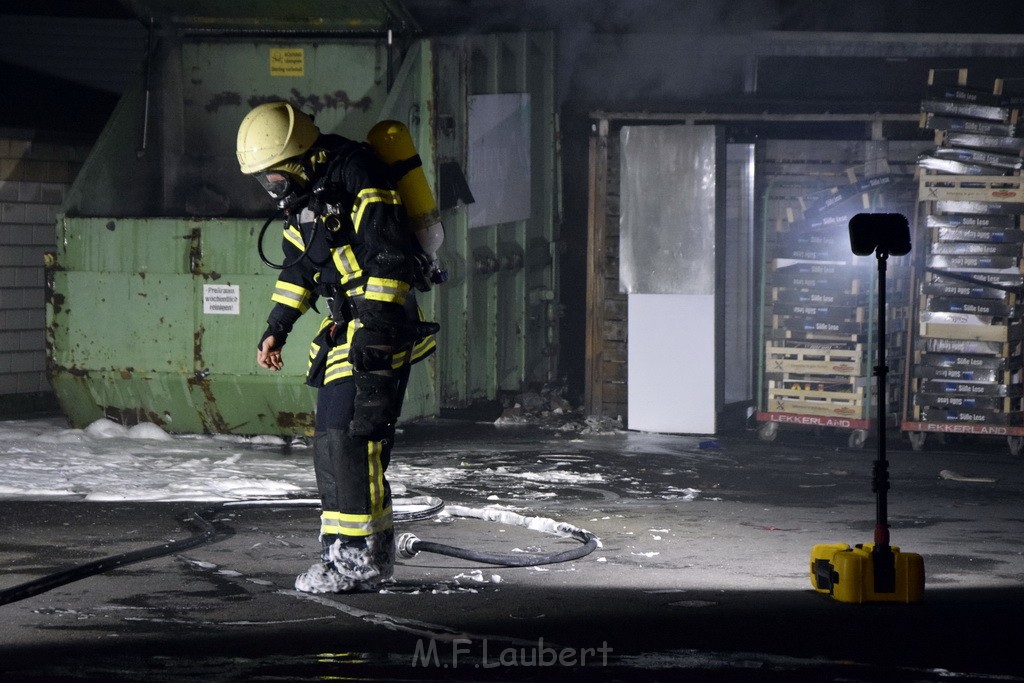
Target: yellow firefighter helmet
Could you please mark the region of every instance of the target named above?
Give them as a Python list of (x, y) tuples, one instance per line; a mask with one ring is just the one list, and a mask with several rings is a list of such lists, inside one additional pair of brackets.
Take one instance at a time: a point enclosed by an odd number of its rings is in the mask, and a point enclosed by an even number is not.
[(289, 103), (281, 101), (263, 104), (256, 107), (245, 116), (238, 129), (236, 152), (242, 173), (249, 174), (263, 171), (285, 160), (303, 153), (313, 145), (321, 133), (311, 118)]

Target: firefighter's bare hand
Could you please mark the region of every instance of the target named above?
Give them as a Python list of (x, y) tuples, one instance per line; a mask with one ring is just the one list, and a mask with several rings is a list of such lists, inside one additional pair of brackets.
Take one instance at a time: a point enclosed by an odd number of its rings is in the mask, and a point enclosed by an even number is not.
[(281, 347), (275, 348), (276, 342), (275, 338), (272, 334), (264, 340), (260, 348), (257, 352), (257, 364), (264, 368), (279, 372), (283, 366), (283, 362), (281, 354)]

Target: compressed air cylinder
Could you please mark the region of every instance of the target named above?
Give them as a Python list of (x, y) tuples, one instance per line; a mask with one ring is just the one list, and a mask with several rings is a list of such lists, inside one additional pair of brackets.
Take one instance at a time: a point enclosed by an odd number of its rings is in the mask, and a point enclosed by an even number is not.
[(410, 218), (410, 225), (427, 259), (425, 278), (435, 284), (440, 284), (448, 279), (448, 274), (437, 254), (444, 240), (444, 230), (435, 200), (427, 182), (420, 159), (408, 128), (399, 121), (385, 120), (376, 124), (367, 135), (367, 140), (377, 155), (390, 166), (394, 174), (398, 192)]
[(408, 128), (401, 121), (385, 120), (376, 124), (367, 135), (367, 140), (376, 153), (397, 172), (397, 188), (415, 231), (427, 230), (440, 223), (439, 214), (434, 197), (427, 182), (422, 165)]

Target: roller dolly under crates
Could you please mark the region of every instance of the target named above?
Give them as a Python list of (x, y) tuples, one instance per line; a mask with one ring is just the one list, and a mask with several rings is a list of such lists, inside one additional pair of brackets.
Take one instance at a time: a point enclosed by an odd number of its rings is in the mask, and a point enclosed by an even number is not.
[(1006, 437), (1010, 453), (1015, 456), (1021, 455), (1024, 448), (1024, 427), (1005, 425), (977, 423), (957, 423), (905, 421), (901, 425), (902, 431), (906, 432), (914, 451), (919, 451), (923, 449), (928, 435), (932, 434), (947, 435), (945, 434)]
[(809, 415), (792, 413), (759, 411), (755, 414), (755, 418), (759, 424), (758, 431), (758, 438), (763, 441), (772, 442), (777, 437), (780, 425), (793, 425), (799, 427), (807, 427), (816, 429), (825, 428), (831, 428), (850, 432), (848, 439), (848, 445), (852, 448), (859, 448), (863, 447), (872, 428), (873, 420), (832, 416)]

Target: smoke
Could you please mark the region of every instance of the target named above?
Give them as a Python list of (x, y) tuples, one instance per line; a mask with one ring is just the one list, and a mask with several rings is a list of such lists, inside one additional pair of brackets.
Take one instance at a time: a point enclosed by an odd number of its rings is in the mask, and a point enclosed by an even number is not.
[(561, 99), (586, 107), (598, 104), (604, 108), (645, 101), (651, 97), (682, 99), (708, 90), (734, 86), (735, 76), (722, 77), (716, 64), (723, 49), (739, 42), (716, 36), (740, 36), (756, 30), (776, 30), (786, 13), (787, 0), (515, 0), (409, 0), (407, 4), (428, 32), (469, 35), (527, 31), (553, 31), (558, 49), (556, 87)]

